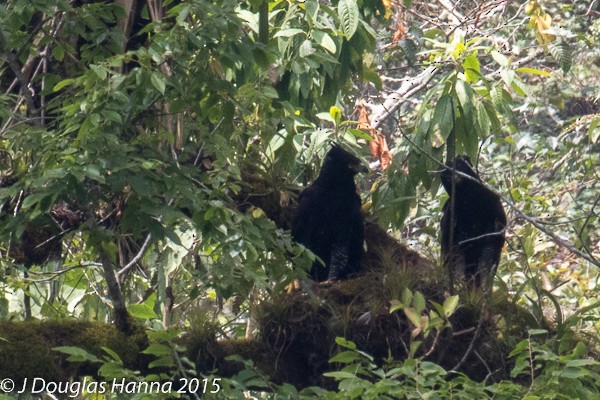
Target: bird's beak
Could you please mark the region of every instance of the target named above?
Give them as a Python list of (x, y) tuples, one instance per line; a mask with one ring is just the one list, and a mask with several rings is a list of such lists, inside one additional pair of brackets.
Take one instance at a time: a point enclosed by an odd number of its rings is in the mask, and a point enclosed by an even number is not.
[(352, 163), (348, 165), (349, 169), (357, 173), (365, 173), (369, 171), (368, 167), (361, 163), (357, 163), (357, 164)]

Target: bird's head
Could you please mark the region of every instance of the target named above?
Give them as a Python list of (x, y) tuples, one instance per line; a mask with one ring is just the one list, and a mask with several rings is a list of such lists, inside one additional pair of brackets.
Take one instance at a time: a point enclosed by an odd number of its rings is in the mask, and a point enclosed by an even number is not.
[(360, 172), (368, 172), (368, 168), (362, 163), (360, 159), (342, 148), (341, 146), (335, 143), (332, 143), (332, 147), (326, 155), (322, 170), (336, 171), (338, 173), (348, 172), (349, 170), (354, 175)]
[[(479, 180), (479, 176), (475, 170), (468, 156), (464, 155), (455, 158), (453, 162), (448, 162), (445, 167), (441, 174), (441, 180), (444, 187), (447, 192), (450, 193), (452, 185), (452, 170), (454, 169), (457, 171), (473, 177)], [(456, 183), (458, 184), (462, 182), (467, 180), (467, 179), (456, 174)]]

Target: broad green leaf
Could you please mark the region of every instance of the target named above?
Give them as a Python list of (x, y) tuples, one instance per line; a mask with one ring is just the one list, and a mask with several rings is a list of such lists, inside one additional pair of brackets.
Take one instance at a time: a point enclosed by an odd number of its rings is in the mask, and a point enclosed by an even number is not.
[(305, 31), (295, 28), (292, 28), (288, 29), (284, 29), (277, 32), (274, 35), (275, 38), (280, 37), (287, 38), (292, 37), (299, 34), (305, 34)]
[(357, 360), (359, 357), (357, 353), (353, 351), (346, 351), (339, 353), (329, 360), (330, 363), (336, 363), (334, 362), (343, 363), (351, 363)]
[(155, 368), (168, 367), (166, 368), (172, 367), (175, 365), (174, 358), (170, 355), (168, 356), (162, 357), (155, 360), (149, 363), (148, 366), (150, 368)]
[(322, 47), (331, 53), (336, 55), (337, 47), (334, 41), (329, 34), (325, 32), (317, 30), (312, 30), (311, 34), (315, 42)]
[(473, 54), (466, 57), (462, 65), (464, 70), (467, 82), (473, 83), (478, 81), (480, 78), (480, 64), (478, 58)]
[(149, 305), (145, 304), (131, 304), (128, 308), (129, 313), (133, 316), (137, 318), (144, 319), (153, 319), (157, 318), (157, 316), (153, 309)]
[(422, 293), (418, 291), (417, 290), (414, 294), (413, 303), (412, 303), (414, 308), (416, 312), (420, 314), (425, 310), (426, 306), (426, 301)]
[(471, 113), (473, 102), (473, 91), (471, 87), (464, 81), (459, 79), (456, 82), (455, 88), (458, 99), (465, 113)]
[(81, 348), (72, 346), (58, 346), (51, 349), (59, 352), (70, 355), (67, 359), (68, 361), (77, 362), (81, 362), (85, 361), (92, 362), (102, 362), (94, 355)]
[(430, 135), (434, 135), (433, 140), (434, 147), (438, 147), (442, 146), (452, 130), (453, 124), (452, 100), (450, 96), (445, 94), (440, 97), (436, 106), (430, 126)]
[(63, 46), (59, 45), (55, 45), (57, 46), (52, 47), (52, 54), (54, 58), (55, 59), (60, 62), (63, 60), (65, 52)]
[(151, 82), (154, 87), (162, 94), (164, 94), (166, 86), (166, 80), (164, 76), (160, 72), (156, 71), (151, 74)]
[(107, 75), (107, 71), (103, 67), (93, 64), (91, 64), (90, 67), (98, 77), (103, 80), (106, 79)]
[(493, 58), (499, 65), (503, 67), (507, 67), (509, 64), (509, 59), (505, 56), (497, 51), (492, 51), (491, 54)]
[(356, 348), (356, 344), (353, 342), (341, 337), (336, 337), (335, 341), (338, 345), (351, 350), (355, 350)]
[(142, 353), (147, 354), (153, 355), (157, 357), (169, 356), (173, 354), (173, 350), (168, 346), (163, 344), (157, 343), (153, 343), (155, 344), (150, 344), (146, 349), (142, 351)]
[(421, 318), (420, 314), (416, 312), (414, 308), (410, 307), (409, 308), (405, 308), (404, 311), (405, 314), (413, 325), (416, 327), (420, 327), (421, 325)]
[(401, 297), (401, 301), (403, 305), (407, 307), (411, 305), (413, 294), (409, 288), (404, 288)]
[(359, 19), (359, 11), (357, 2), (354, 0), (340, 0), (338, 4), (338, 15), (341, 23), (341, 27), (344, 34), (348, 40), (352, 38), (356, 31), (358, 27)]
[(444, 313), (445, 317), (449, 317), (453, 314), (456, 309), (457, 305), (458, 305), (459, 297), (458, 295), (454, 295), (449, 297), (445, 299), (443, 305)]
[(300, 47), (299, 52), (300, 57), (307, 57), (315, 53), (315, 50), (313, 46), (311, 41), (308, 39), (304, 40), (304, 41)]

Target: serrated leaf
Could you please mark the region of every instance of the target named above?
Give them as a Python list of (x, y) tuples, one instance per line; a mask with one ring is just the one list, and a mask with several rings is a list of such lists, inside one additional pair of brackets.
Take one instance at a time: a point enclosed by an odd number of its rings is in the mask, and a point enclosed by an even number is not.
[(341, 23), (341, 27), (344, 34), (348, 40), (352, 38), (356, 31), (358, 27), (359, 19), (359, 11), (357, 2), (354, 0), (340, 0), (338, 4), (338, 16)]

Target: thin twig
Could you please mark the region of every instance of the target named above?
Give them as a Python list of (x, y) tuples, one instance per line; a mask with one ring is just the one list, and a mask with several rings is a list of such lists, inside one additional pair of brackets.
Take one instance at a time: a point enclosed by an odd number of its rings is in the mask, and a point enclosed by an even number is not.
[(117, 278), (120, 282), (122, 279), (123, 275), (129, 271), (143, 256), (147, 248), (150, 243), (151, 238), (151, 234), (149, 233), (146, 238), (138, 253), (136, 255), (128, 264), (116, 273)]

